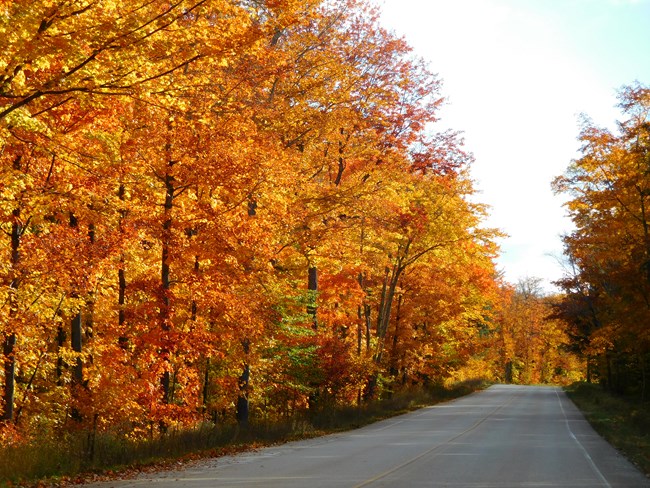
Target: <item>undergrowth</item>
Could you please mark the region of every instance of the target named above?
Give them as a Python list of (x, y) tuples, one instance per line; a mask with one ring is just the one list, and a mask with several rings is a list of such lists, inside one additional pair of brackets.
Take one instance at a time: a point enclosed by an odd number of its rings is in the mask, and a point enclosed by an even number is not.
[(175, 430), (143, 440), (130, 440), (126, 437), (105, 433), (92, 436), (83, 432), (69, 433), (59, 438), (34, 438), (30, 443), (0, 448), (0, 487), (58, 485), (69, 482), (114, 475), (120, 472), (137, 472), (147, 467), (162, 468), (168, 463), (203, 457), (212, 457), (292, 440), (302, 439), (355, 428), (386, 418), (422, 407), (465, 395), (487, 386), (483, 381), (476, 380), (461, 383), (451, 388), (415, 389), (396, 393), (389, 398), (359, 406), (331, 406), (290, 419), (271, 423), (251, 421), (245, 428), (234, 424), (205, 424), (189, 430)]

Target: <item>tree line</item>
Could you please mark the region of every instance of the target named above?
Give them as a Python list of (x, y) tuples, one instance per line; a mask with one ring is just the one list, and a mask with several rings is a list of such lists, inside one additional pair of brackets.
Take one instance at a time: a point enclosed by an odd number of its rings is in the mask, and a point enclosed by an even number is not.
[[(10, 440), (82, 426), (134, 435), (202, 422), (287, 417), (301, 411), (382, 397), (400, 388), (483, 375), (506, 381), (555, 381), (564, 375), (557, 355), (545, 362), (532, 344), (514, 345), (513, 337), (530, 322), (517, 319), (512, 290), (495, 270), (497, 232), (482, 225), (486, 207), (475, 202), (468, 167), (472, 160), (457, 132), (435, 130), (439, 107), (444, 103), (440, 81), (401, 39), (379, 26), (378, 11), (360, 0), (185, 0), (39, 1), (16, 0), (0, 3), (0, 328), (2, 336), (2, 439)], [(561, 331), (542, 344), (554, 351), (567, 341)]]
[(623, 116), (615, 131), (600, 127), (587, 117), (582, 120), (580, 157), (574, 160), (565, 173), (554, 181), (555, 191), (570, 196), (566, 206), (576, 229), (564, 237), (565, 254), (567, 258), (567, 273), (560, 283), (567, 295), (555, 312), (569, 324), (574, 349), (586, 358), (588, 379), (600, 382), (614, 393), (632, 395), (647, 400), (650, 353), (650, 223), (649, 219), (650, 189), (650, 89), (639, 82), (621, 88), (619, 92), (619, 106)]

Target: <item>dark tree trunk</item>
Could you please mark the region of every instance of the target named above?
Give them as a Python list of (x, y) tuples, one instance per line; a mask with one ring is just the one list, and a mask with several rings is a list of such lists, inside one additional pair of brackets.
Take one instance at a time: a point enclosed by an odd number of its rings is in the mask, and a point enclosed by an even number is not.
[[(118, 328), (120, 335), (118, 339), (119, 346), (123, 349), (127, 349), (129, 344), (129, 338), (126, 331), (126, 310), (125, 312), (127, 282), (126, 283), (125, 257), (123, 253), (120, 256), (120, 263), (118, 271), (118, 304), (119, 308), (118, 315)], [(123, 222), (126, 217), (127, 211), (123, 207), (120, 211), (119, 230), (121, 234), (124, 234)], [(118, 190), (118, 196), (121, 202), (124, 202), (126, 193), (124, 184), (121, 183)]]
[(120, 333), (118, 340), (120, 347), (124, 349), (128, 348), (129, 339), (126, 333), (126, 313), (125, 309), (126, 293), (126, 276), (124, 268), (124, 258), (123, 255), (120, 259), (120, 269), (118, 269), (118, 303), (119, 307), (118, 318), (118, 329)]
[[(77, 398), (78, 394), (78, 388), (82, 387), (83, 383), (83, 362), (80, 356), (82, 352), (82, 311), (80, 310), (72, 319), (70, 323), (70, 337), (72, 350), (78, 354), (72, 369), (72, 378), (71, 385), (73, 398)], [(81, 413), (74, 405), (71, 410), (71, 418), (79, 422), (83, 419)], [(69, 218), (69, 225), (73, 228), (78, 228), (79, 223), (77, 217), (70, 211)], [(78, 290), (74, 290), (72, 294), (73, 298), (78, 298)], [(94, 229), (92, 229), (90, 234), (91, 242), (94, 241)]]
[[(236, 408), (236, 418), (239, 424), (243, 426), (247, 426), (249, 419), (249, 398), (248, 394), (250, 378), (250, 366), (247, 359), (242, 372), (242, 373), (239, 379), (239, 393)], [(250, 341), (244, 340), (242, 344), (245, 356), (248, 356), (250, 349)]]
[[(81, 353), (82, 351), (82, 313), (80, 310), (73, 318), (71, 322), (71, 345), (74, 352)], [(81, 358), (79, 356), (74, 365), (72, 378), (73, 386), (82, 384), (83, 378), (83, 366)], [(78, 228), (78, 218), (71, 212), (69, 215), (69, 226), (73, 228)], [(75, 298), (78, 298), (78, 291), (74, 291), (71, 295)]]
[(171, 281), (170, 260), (170, 254), (172, 242), (171, 227), (172, 229), (172, 216), (173, 202), (175, 195), (174, 176), (170, 173), (174, 162), (169, 160), (168, 166), (168, 170), (164, 181), (165, 185), (164, 218), (163, 223), (161, 263), (161, 294), (160, 317), (160, 325), (164, 335), (162, 343), (164, 344), (161, 350), (161, 355), (163, 360), (166, 364), (165, 370), (161, 378), (162, 394), (162, 399), (164, 403), (168, 403), (170, 396), (170, 386), (169, 355), (170, 353), (167, 334), (170, 330), (170, 285)]
[(371, 346), (371, 306), (368, 304), (364, 304), (364, 313), (365, 323), (366, 335), (365, 333), (366, 341), (366, 350), (370, 352)]
[[(76, 405), (79, 400), (79, 390), (83, 385), (83, 363), (81, 357), (78, 356), (75, 361), (72, 371), (72, 379), (71, 383), (72, 391), (72, 397), (76, 400), (71, 409), (71, 418), (78, 422), (82, 421), (83, 417)], [(71, 344), (73, 351), (80, 354), (82, 351), (82, 313), (78, 312), (71, 322)]]
[(5, 387), (4, 390), (4, 403), (5, 407), (3, 413), (2, 420), (9, 422), (13, 420), (14, 414), (15, 380), (15, 364), (14, 351), (17, 340), (16, 335), (12, 333), (6, 336), (3, 346), (4, 362)]
[(249, 400), (247, 391), (250, 377), (250, 368), (248, 364), (246, 364), (242, 373), (239, 379), (239, 383), (240, 393), (238, 397), (236, 411), (236, 418), (239, 424), (243, 425), (247, 425), (249, 420)]
[[(82, 351), (82, 313), (80, 312), (72, 319), (71, 326), (71, 343), (73, 351), (80, 354)], [(83, 363), (81, 357), (77, 357), (73, 370), (73, 377), (72, 375), (73, 386), (78, 385), (82, 385), (83, 381)]]
[[(15, 372), (16, 368), (15, 351), (15, 347), (17, 343), (17, 336), (16, 332), (11, 330), (4, 333), (3, 348), (4, 370), (4, 389), (3, 393), (4, 409), (1, 419), (5, 421), (10, 422), (14, 420), (15, 386)], [(12, 211), (11, 246), (10, 262), (11, 266), (11, 270), (9, 286), (9, 323), (11, 328), (17, 313), (17, 299), (16, 295), (19, 287), (18, 266), (20, 259), (20, 241), (24, 231), (24, 225), (21, 218), (21, 209), (18, 207)], [(17, 171), (22, 170), (22, 156), (17, 156), (13, 163), (13, 169)]]
[(210, 375), (209, 377), (210, 367), (210, 358), (206, 358), (205, 364), (204, 379), (202, 393), (202, 402), (203, 414), (207, 411), (208, 407), (209, 393), (209, 383)]
[[(241, 374), (239, 378), (239, 391), (236, 406), (236, 419), (239, 425), (244, 427), (248, 425), (250, 411), (249, 392), (250, 374), (251, 376), (250, 366), (248, 359), (251, 344), (249, 339), (243, 339), (241, 343), (243, 349), (245, 360)], [(253, 196), (249, 194), (247, 211), (248, 217), (255, 217), (257, 212), (257, 203)], [(205, 397), (207, 400), (207, 386), (209, 362), (206, 368), (205, 389)]]
[[(358, 305), (357, 312), (358, 325), (357, 328), (357, 355), (361, 356), (362, 348), (364, 332), (362, 322), (365, 322), (365, 314), (366, 304), (362, 303)], [(363, 274), (359, 272), (358, 277), (358, 282), (361, 289), (365, 288), (364, 287), (364, 283)], [(366, 326), (366, 335), (369, 331)], [(369, 337), (366, 338), (369, 339)]]
[(315, 266), (310, 266), (308, 270), (308, 289), (309, 295), (307, 308), (307, 312), (312, 318), (312, 327), (315, 331), (318, 327), (317, 310), (317, 302), (318, 280), (318, 270)]
[(254, 199), (250, 198), (248, 201), (248, 206), (247, 210), (248, 216), (256, 216), (257, 203)]
[(398, 345), (399, 340), (400, 324), (401, 316), (400, 314), (403, 301), (403, 296), (400, 294), (398, 297), (396, 311), (395, 324), (395, 328), (392, 340), (391, 353), (391, 365), (390, 372), (392, 376), (396, 377), (399, 372)]
[(59, 326), (57, 330), (57, 344), (58, 352), (56, 372), (57, 380), (57, 385), (62, 387), (63, 383), (63, 370), (65, 365), (63, 359), (61, 352), (62, 348), (65, 346), (65, 342), (67, 338), (67, 334), (62, 326)]
[(505, 364), (505, 382), (510, 385), (513, 381), (513, 364), (512, 360), (508, 360)]

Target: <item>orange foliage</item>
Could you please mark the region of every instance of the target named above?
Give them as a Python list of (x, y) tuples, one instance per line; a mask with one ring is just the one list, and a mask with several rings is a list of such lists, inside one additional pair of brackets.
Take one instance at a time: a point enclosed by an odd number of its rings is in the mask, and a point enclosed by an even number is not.
[(2, 378), (5, 441), (27, 436), (46, 425), (49, 431), (91, 427), (139, 436), (155, 425), (163, 429), (205, 421), (246, 420), (249, 415), (278, 416), (377, 393), (375, 385), (441, 382), (482, 351), (481, 329), (495, 294), (493, 231), (480, 228), (485, 209), (469, 200), (473, 190), (464, 166), (472, 160), (455, 132), (431, 133), (441, 101), (439, 79), (411, 54), (407, 44), (378, 26), (378, 12), (359, 0), (246, 2), (222, 0), (166, 2), (98, 1), (77, 12), (72, 1), (51, 8), (17, 0), (0, 5), (0, 226), (4, 232), (0, 245), (0, 332), (4, 340)]
[(650, 180), (647, 168), (650, 143), (650, 88), (639, 83), (622, 88), (619, 94), (620, 106), (625, 117), (619, 124), (617, 133), (596, 126), (585, 117), (580, 137), (582, 143), (581, 157), (572, 162), (565, 174), (554, 181), (554, 190), (570, 195), (566, 205), (576, 229), (563, 238), (570, 271), (559, 283), (566, 291), (566, 298), (558, 308), (559, 315), (573, 325), (574, 348), (586, 356), (588, 377), (597, 378), (610, 389), (618, 393), (631, 393), (647, 398), (646, 380), (650, 355), (650, 330), (648, 323), (650, 304), (650, 223), (648, 212), (650, 201)]

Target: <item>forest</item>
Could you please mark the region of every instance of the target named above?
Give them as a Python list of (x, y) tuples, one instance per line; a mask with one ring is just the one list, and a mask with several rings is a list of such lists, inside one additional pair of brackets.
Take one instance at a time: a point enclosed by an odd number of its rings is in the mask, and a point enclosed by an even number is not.
[(646, 208), (650, 194), (648, 122), (649, 90), (638, 85), (622, 92), (622, 110), (630, 117), (617, 136), (584, 123), (583, 154), (555, 184), (556, 191), (571, 193), (569, 209), (578, 229), (564, 240), (574, 273), (561, 283), (566, 293), (549, 296), (534, 277), (507, 284), (495, 264), (501, 232), (483, 225), (489, 208), (477, 202), (470, 171), (473, 158), (458, 132), (437, 129), (439, 108), (445, 103), (441, 79), (400, 38), (380, 27), (378, 11), (363, 0), (0, 0), (0, 332), (3, 344), (0, 373), (0, 444), (7, 446), (82, 428), (136, 439), (200, 425), (277, 420), (338, 405), (360, 405), (406, 390), (481, 378), (497, 382), (566, 384), (588, 377), (618, 389), (645, 389), (649, 352), (650, 234)]

